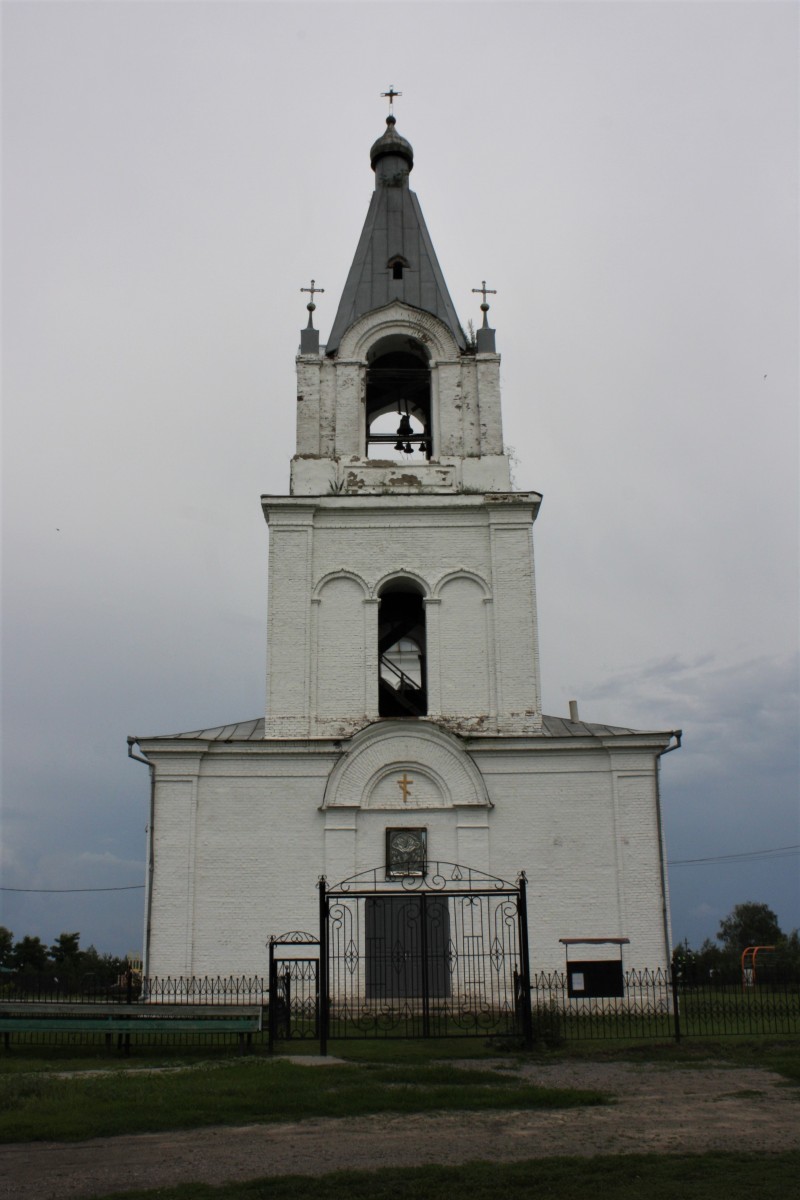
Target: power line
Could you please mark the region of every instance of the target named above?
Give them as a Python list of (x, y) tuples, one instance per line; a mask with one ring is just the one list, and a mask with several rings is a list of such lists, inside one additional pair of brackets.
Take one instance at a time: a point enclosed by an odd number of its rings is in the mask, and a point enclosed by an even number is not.
[(680, 860), (669, 860), (667, 865), (707, 864), (711, 863), (728, 862), (769, 861), (774, 859), (792, 857), (800, 851), (800, 845), (791, 845), (782, 847), (760, 850), (749, 851), (726, 855), (710, 856)]
[[(752, 851), (748, 851), (725, 855), (700, 857), (681, 860), (668, 860), (668, 866), (714, 863), (719, 862), (738, 862), (764, 860), (795, 856), (800, 850), (800, 843), (788, 846)], [(5, 892), (47, 894), (52, 894), (110, 892), (132, 890), (144, 890), (145, 884), (97, 888), (32, 888), (0, 887), (0, 891)]]
[(0, 891), (6, 892), (25, 893), (52, 894), (96, 892), (109, 892), (129, 890), (139, 890), (143, 889), (145, 885), (133, 885), (99, 888), (100, 887), (82, 888), (30, 888), (0, 887)]

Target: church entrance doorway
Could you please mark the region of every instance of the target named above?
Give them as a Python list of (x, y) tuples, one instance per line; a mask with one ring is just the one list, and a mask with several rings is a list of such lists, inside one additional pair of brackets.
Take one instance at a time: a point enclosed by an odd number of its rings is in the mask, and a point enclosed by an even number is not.
[(326, 1053), (328, 1039), (518, 1036), (531, 1043), (531, 1016), (525, 876), (514, 884), (462, 865), (427, 862), (420, 872), (400, 878), (389, 877), (385, 866), (355, 876), (332, 887), (320, 880), (320, 1047)]
[(422, 893), (418, 895), (388, 895), (367, 897), (365, 903), (365, 998), (370, 1001), (412, 998), (450, 996), (450, 978), (447, 959), (450, 927), (449, 910), (446, 900)]

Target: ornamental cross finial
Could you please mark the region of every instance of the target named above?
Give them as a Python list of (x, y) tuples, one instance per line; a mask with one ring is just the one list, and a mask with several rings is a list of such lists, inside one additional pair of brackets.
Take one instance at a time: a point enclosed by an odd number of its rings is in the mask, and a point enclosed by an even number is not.
[(390, 115), (393, 115), (393, 104), (394, 98), (402, 96), (402, 93), (394, 90), (393, 85), (390, 85), (389, 91), (381, 93), (381, 97), (389, 99), (389, 107)]
[(488, 329), (488, 320), (487, 316), (489, 308), (486, 298), (487, 294), (497, 294), (496, 289), (488, 289), (484, 279), (480, 288), (473, 288), (471, 292), (482, 294), (483, 299), (480, 307), (483, 314), (483, 327)]
[(407, 801), (410, 787), (413, 785), (413, 780), (408, 778), (406, 773), (404, 770), (403, 777), (399, 780), (397, 782), (402, 792), (402, 797), (403, 801)]
[(313, 328), (313, 313), (316, 307), (314, 300), (314, 295), (318, 293), (323, 295), (325, 288), (316, 288), (315, 281), (312, 277), (310, 287), (301, 287), (300, 292), (310, 293), (310, 301), (307, 305), (307, 309), (309, 313), (309, 319), (308, 328)]

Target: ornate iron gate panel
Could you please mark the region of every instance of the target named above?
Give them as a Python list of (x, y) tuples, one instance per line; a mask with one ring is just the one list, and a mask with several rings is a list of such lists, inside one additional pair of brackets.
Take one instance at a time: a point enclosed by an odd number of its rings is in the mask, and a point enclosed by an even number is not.
[(378, 1037), (520, 1036), (530, 1041), (530, 1002), (525, 875), (515, 885), (473, 869), (447, 863), (428, 864), (425, 874), (387, 880), (385, 867), (362, 873), (329, 889), (324, 879), (320, 881), (320, 945), (321, 1045), (324, 1054), (327, 1038)]
[(287, 1039), (317, 1039), (320, 1034), (319, 1003), (319, 957), (308, 957), (313, 947), (319, 947), (319, 938), (303, 931), (292, 931), (279, 937), (271, 937), (269, 943), (269, 1003), (268, 1022), (269, 1050), (273, 1050), (276, 1041)]

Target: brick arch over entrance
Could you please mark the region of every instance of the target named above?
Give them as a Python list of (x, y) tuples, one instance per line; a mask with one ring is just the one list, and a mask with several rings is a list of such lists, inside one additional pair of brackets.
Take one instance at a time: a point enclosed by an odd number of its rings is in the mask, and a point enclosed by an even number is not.
[[(457, 738), (429, 723), (397, 720), (375, 723), (353, 737), (348, 748), (329, 776), (322, 808), (402, 808), (417, 807), (450, 808), (466, 806), (490, 808), (491, 804), (481, 774)], [(417, 799), (411, 800), (411, 792), (387, 787), (386, 781), (391, 775), (418, 772), (419, 790)]]

